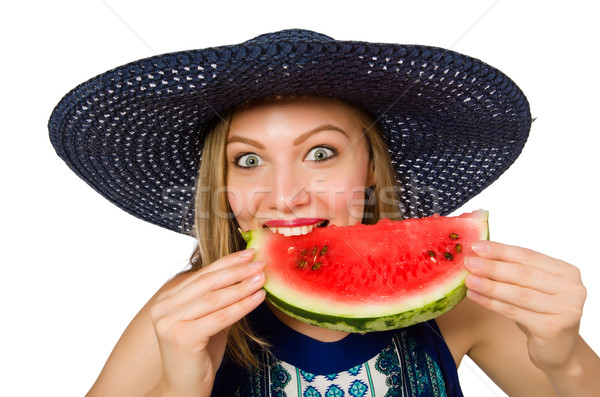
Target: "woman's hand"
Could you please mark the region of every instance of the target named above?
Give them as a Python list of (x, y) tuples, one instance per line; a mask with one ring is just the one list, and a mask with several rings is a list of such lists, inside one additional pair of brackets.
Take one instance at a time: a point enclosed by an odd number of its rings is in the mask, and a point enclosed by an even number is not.
[(194, 395), (199, 396), (210, 395), (216, 372), (220, 365), (224, 354), (229, 327), (256, 308), (264, 300), (265, 292), (261, 289), (264, 283), (263, 262), (251, 262), (254, 252), (250, 249), (226, 256), (192, 274), (182, 283), (158, 296), (151, 310), (151, 315), (161, 354), (163, 375), (161, 382), (153, 394), (184, 395)]
[(582, 283), (579, 270), (570, 264), (527, 249), (486, 241), (473, 243), (473, 249), (479, 256), (465, 257), (465, 265), (471, 274), (465, 280), (468, 288), (467, 296), (474, 301), (515, 321), (518, 326), (527, 336), (529, 356), (534, 365), (547, 373), (555, 373), (565, 370), (573, 357), (580, 341), (579, 328), (584, 302), (586, 298), (586, 290)]

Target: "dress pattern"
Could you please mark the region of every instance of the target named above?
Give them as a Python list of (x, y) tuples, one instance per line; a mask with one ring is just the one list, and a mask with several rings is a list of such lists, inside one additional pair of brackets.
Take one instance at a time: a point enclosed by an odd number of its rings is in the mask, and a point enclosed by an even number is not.
[(387, 347), (366, 362), (338, 373), (323, 375), (307, 372), (277, 358), (269, 353), (264, 353), (262, 358), (263, 368), (246, 371), (235, 396), (262, 397), (270, 396), (283, 397), (395, 397), (447, 397), (443, 374), (437, 362), (404, 330), (400, 330), (394, 336)]

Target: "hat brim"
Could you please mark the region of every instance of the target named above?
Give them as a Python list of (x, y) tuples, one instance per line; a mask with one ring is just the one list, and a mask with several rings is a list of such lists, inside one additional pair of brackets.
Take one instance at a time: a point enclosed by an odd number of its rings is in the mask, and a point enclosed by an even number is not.
[(232, 106), (249, 100), (275, 95), (316, 95), (336, 97), (359, 105), (375, 117), (382, 127), (394, 166), (402, 178), (402, 209), (406, 216), (416, 217), (450, 213), (495, 181), (518, 157), (528, 137), (531, 121), (528, 102), (516, 84), (500, 71), (479, 60), (444, 49), (426, 46), (337, 41), (321, 35), (303, 35), (301, 30), (263, 36), (243, 44), (160, 55), (130, 63), (102, 74), (80, 85), (66, 95), (54, 109), (49, 122), (50, 139), (58, 154), (73, 171), (107, 199), (136, 217), (177, 232), (189, 234), (193, 226), (193, 196), (205, 126)]

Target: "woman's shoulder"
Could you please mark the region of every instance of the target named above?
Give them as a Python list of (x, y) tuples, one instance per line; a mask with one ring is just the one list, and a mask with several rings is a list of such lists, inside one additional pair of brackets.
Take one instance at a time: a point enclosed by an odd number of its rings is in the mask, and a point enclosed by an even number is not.
[(470, 351), (472, 347), (485, 340), (489, 333), (489, 329), (492, 323), (496, 320), (497, 316), (492, 312), (467, 298), (465, 298), (456, 306), (451, 310), (435, 319), (447, 345), (452, 347), (450, 351), (458, 367), (463, 357)]

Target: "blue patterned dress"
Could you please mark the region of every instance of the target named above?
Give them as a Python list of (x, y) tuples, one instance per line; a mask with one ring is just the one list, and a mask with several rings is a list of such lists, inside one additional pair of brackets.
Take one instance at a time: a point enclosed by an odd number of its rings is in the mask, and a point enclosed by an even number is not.
[(263, 397), (269, 396), (336, 397), (359, 397), (384, 396), (415, 397), (462, 396), (455, 364), (448, 348), (434, 320), (402, 329), (391, 331), (349, 335), (337, 342), (319, 342), (285, 326), (264, 303), (248, 317), (256, 333), (270, 342), (272, 347), (270, 352), (260, 351), (257, 356), (264, 365), (260, 368), (245, 369), (226, 359), (217, 373), (212, 396)]

